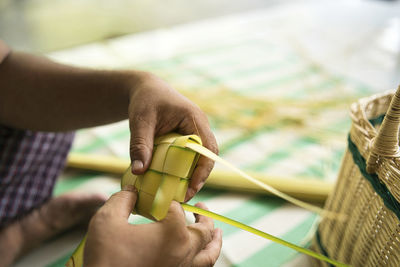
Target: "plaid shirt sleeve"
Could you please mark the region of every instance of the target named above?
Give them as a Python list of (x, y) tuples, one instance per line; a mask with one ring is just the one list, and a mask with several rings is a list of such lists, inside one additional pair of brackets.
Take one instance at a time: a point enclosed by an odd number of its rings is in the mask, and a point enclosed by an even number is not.
[[(71, 146), (74, 136), (74, 132), (60, 132), (56, 133), (48, 132), (35, 132), (19, 129), (15, 129), (0, 124), (0, 231), (9, 224), (16, 220), (20, 219), (34, 209), (39, 207), (51, 197), (54, 184), (57, 178), (64, 166), (68, 152)], [(6, 58), (10, 51), (8, 47), (4, 42), (0, 40), (0, 64)]]
[(14, 129), (0, 124), (0, 230), (8, 224), (26, 215), (32, 210), (39, 207), (51, 197), (54, 184), (57, 178), (63, 169), (74, 136), (74, 132), (60, 132), (56, 133), (48, 132), (34, 132), (26, 130)]
[(0, 41), (0, 63), (6, 58), (10, 51), (9, 47), (1, 40)]

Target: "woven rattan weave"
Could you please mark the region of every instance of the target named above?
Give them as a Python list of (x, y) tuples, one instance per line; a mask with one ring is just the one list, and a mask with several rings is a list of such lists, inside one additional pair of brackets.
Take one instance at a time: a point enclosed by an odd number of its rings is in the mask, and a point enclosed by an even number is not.
[[(335, 189), (328, 199), (325, 208), (348, 216), (345, 221), (326, 219), (322, 220), (313, 241), (313, 249), (332, 258), (354, 266), (400, 266), (400, 165), (399, 140), (400, 110), (400, 86), (395, 95), (391, 93), (381, 94), (359, 100), (351, 106), (352, 125), (348, 140), (348, 148), (345, 154)], [(314, 261), (315, 266), (329, 266), (324, 262)]]

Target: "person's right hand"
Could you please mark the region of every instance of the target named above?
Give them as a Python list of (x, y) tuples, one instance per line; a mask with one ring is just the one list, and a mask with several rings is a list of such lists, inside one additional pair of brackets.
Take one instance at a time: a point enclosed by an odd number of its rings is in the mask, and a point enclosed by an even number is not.
[[(136, 192), (126, 190), (115, 193), (95, 215), (90, 222), (84, 256), (84, 266), (132, 266), (157, 267), (161, 266), (182, 267), (194, 266), (198, 267), (207, 266), (213, 266), (218, 258), (222, 244), (222, 231), (214, 226), (212, 219), (196, 214), (196, 223), (186, 226), (184, 212), (181, 206), (175, 201), (171, 204), (168, 214), (165, 219), (158, 222), (141, 225), (130, 225), (127, 220), (135, 204), (137, 197)], [(195, 205), (206, 210), (205, 204), (199, 203)]]

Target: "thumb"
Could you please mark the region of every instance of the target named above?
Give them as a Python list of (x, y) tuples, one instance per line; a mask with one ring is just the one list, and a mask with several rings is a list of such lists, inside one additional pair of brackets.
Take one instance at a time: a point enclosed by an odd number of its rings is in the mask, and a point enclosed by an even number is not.
[(166, 216), (161, 222), (165, 224), (170, 224), (175, 226), (178, 228), (186, 225), (185, 214), (183, 209), (179, 203), (173, 200), (169, 208), (168, 212)]
[(143, 116), (135, 115), (130, 122), (131, 139), (130, 140), (130, 155), (132, 163), (132, 173), (138, 175), (143, 174), (150, 164), (153, 148), (156, 119), (150, 114)]
[(136, 203), (137, 197), (137, 191), (135, 187), (131, 185), (123, 187), (123, 190), (113, 194), (106, 202), (103, 207), (98, 211), (106, 213), (104, 214), (111, 214), (117, 218), (121, 218), (127, 220), (134, 207)]

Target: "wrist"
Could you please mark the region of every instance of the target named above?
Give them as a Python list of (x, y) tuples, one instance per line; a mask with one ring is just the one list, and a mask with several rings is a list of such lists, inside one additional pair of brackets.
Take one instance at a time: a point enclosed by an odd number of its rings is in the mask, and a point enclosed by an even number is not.
[(134, 95), (138, 88), (140, 88), (140, 85), (144, 83), (148, 80), (154, 75), (150, 73), (149, 72), (137, 70), (132, 70), (134, 71), (125, 71), (125, 77), (123, 87), (128, 98), (129, 100)]

